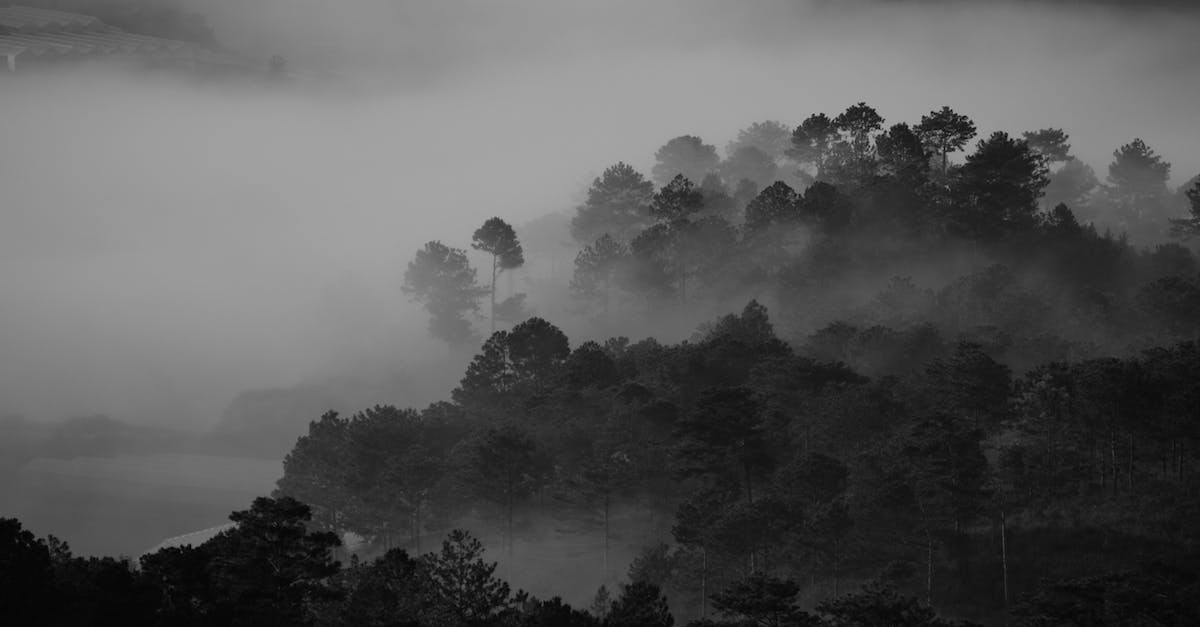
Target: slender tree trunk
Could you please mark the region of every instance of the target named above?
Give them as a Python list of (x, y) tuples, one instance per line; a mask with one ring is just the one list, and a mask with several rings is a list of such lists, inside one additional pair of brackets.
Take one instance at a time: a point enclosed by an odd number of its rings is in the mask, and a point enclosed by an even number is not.
[(932, 607), (933, 564), (933, 540), (926, 511), (920, 498), (918, 497), (917, 502), (921, 515), (923, 528), (926, 541), (927, 557), (926, 590), (926, 604)]
[(497, 255), (493, 254), (493, 259), (492, 276), (490, 292), (490, 313), (491, 331), (494, 335), (496, 328), (495, 311), (496, 297), (495, 299), (498, 261)]
[(927, 605), (932, 606), (933, 565), (933, 544), (932, 537), (927, 527), (925, 532), (927, 547), (927, 590), (926, 599)]
[(833, 540), (833, 578), (834, 598), (839, 597), (840, 571), (840, 540)]
[(603, 564), (603, 582), (609, 582), (609, 562), (610, 540), (610, 496), (606, 493), (604, 496), (604, 541)]
[[(753, 495), (751, 474), (749, 464), (743, 462), (743, 466), (745, 477), (747, 504), (753, 506)], [(749, 566), (751, 575), (755, 572), (757, 567), (756, 560), (756, 554), (749, 529), (746, 532), (747, 544), (751, 547), (749, 553)]]
[(1109, 437), (1109, 442), (1110, 464), (1112, 472), (1112, 492), (1115, 496), (1118, 490), (1118, 472), (1117, 451), (1116, 436), (1115, 431), (1110, 430)]
[(708, 563), (707, 548), (706, 546), (702, 546), (701, 589), (701, 618), (706, 618), (707, 600), (707, 573)]
[(1135, 453), (1135, 442), (1134, 435), (1131, 433), (1129, 437), (1128, 460), (1127, 481), (1128, 490), (1132, 493), (1134, 486), (1134, 475)]
[(744, 464), (744, 469), (746, 485), (746, 489), (747, 501), (749, 505), (753, 505), (753, 498), (750, 469), (748, 464)]
[(1002, 565), (1003, 587), (1005, 614), (1007, 624), (1010, 604), (1009, 583), (1007, 557), (1006, 530), (1006, 520), (1004, 510), (1001, 509), (1000, 514), (1001, 530), (1001, 549)]
[(508, 547), (507, 548), (508, 563), (507, 570), (507, 578), (511, 580), (514, 565), (513, 526), (513, 505), (511, 493), (507, 501), (507, 527), (506, 531)]
[(606, 324), (609, 319), (609, 307), (611, 287), (611, 277), (606, 277), (604, 282), (603, 303), (603, 313)]

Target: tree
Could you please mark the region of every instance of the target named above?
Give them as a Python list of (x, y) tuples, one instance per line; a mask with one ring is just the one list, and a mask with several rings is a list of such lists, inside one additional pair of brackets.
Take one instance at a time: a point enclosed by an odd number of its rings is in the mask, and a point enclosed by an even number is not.
[(496, 279), (499, 272), (519, 267), (524, 264), (523, 250), (512, 227), (500, 218), (494, 217), (489, 219), (473, 234), (472, 248), (488, 253), (492, 256), (492, 274), (490, 286), (491, 305), (490, 309), (491, 331), (495, 332), (496, 312)]
[(834, 125), (849, 136), (848, 146), (852, 155), (851, 171), (857, 175), (862, 183), (868, 182), (870, 175), (874, 170), (875, 165), (872, 155), (873, 146), (872, 134), (882, 128), (884, 120), (875, 109), (863, 102), (850, 107), (834, 119)]
[(915, 130), (924, 143), (937, 155), (941, 156), (941, 172), (944, 178), (948, 170), (948, 154), (962, 149), (977, 133), (976, 127), (969, 117), (954, 112), (950, 107), (945, 107), (922, 117)]
[(676, 175), (653, 196), (650, 206), (650, 214), (659, 221), (670, 222), (689, 218), (704, 208), (703, 195), (690, 180), (682, 175)]
[(962, 341), (958, 343), (952, 356), (948, 359), (935, 361), (926, 368), (927, 384), (939, 410), (945, 411), (971, 420), (976, 428), (996, 427), (1008, 416), (1007, 401), (1011, 393), (1011, 371), (1007, 366), (998, 362), (986, 353), (980, 344)]
[(354, 525), (350, 529), (364, 536), (384, 539), (384, 547), (390, 546), (394, 537), (407, 535), (411, 540), (415, 551), (420, 552), (420, 536), (445, 465), (443, 447), (432, 441), (430, 429), (422, 416), (413, 409), (400, 410), (392, 406), (377, 406), (356, 414), (349, 423), (347, 431), (348, 455), (342, 461), (347, 477), (345, 489), (356, 506)]
[(876, 139), (876, 150), (884, 173), (913, 184), (921, 184), (929, 168), (929, 154), (919, 135), (906, 124), (901, 123), (892, 126)]
[(1182, 338), (1200, 338), (1200, 280), (1176, 276), (1166, 276), (1155, 280), (1141, 288), (1137, 295), (1137, 304), (1139, 309), (1144, 312), (1165, 331)]
[(463, 463), (464, 478), (474, 490), (476, 495), (501, 507), (508, 553), (508, 568), (513, 568), (513, 525), (516, 505), (540, 489), (549, 470), (549, 458), (538, 444), (524, 429), (511, 425), (488, 428), (466, 447)]
[(665, 297), (675, 294), (678, 274), (674, 264), (673, 248), (676, 240), (677, 232), (670, 224), (661, 222), (642, 231), (630, 244), (630, 256), (629, 271), (623, 275), (624, 287), (633, 292)]
[(684, 178), (696, 181), (702, 180), (706, 174), (716, 169), (720, 161), (715, 147), (704, 143), (700, 137), (688, 135), (672, 138), (655, 152), (656, 163), (652, 170), (652, 177), (660, 184), (665, 184), (681, 174)]
[(1171, 164), (1166, 162), (1139, 138), (1113, 152), (1114, 160), (1108, 167), (1109, 196), (1116, 204), (1120, 224), (1128, 231), (1132, 231), (1141, 236), (1158, 235), (1158, 223), (1168, 210), (1168, 182)]
[(833, 185), (819, 181), (806, 189), (799, 203), (800, 220), (811, 226), (819, 228), (829, 234), (836, 234), (842, 232), (851, 222), (853, 218), (853, 208), (848, 198), (840, 192), (838, 188)]
[(776, 180), (777, 168), (775, 160), (772, 156), (753, 146), (747, 146), (738, 149), (720, 164), (720, 171), (725, 180), (733, 184), (744, 180), (750, 180), (760, 187), (768, 185)]
[(605, 389), (618, 383), (621, 378), (621, 374), (611, 356), (600, 345), (593, 341), (589, 341), (584, 343), (572, 352), (565, 365), (567, 383), (575, 389), (590, 387)]
[(841, 461), (823, 454), (811, 452), (799, 455), (779, 471), (774, 479), (774, 492), (787, 503), (792, 511), (803, 512), (801, 523), (791, 525), (802, 560), (833, 579), (833, 595), (839, 595), (843, 564), (846, 560), (846, 541), (853, 525), (846, 501), (849, 471)]
[(669, 253), (671, 257), (670, 265), (677, 283), (681, 300), (685, 302), (695, 290), (693, 279), (716, 279), (724, 268), (728, 256), (734, 249), (737, 239), (737, 232), (725, 219), (714, 216), (707, 216), (693, 221), (681, 220), (671, 224)]
[(777, 121), (755, 122), (748, 127), (738, 131), (737, 137), (726, 145), (725, 152), (728, 157), (737, 153), (742, 148), (752, 147), (765, 154), (773, 160), (777, 160), (784, 156), (787, 151), (791, 146), (791, 129), (782, 123)]
[(55, 585), (50, 551), (45, 541), (37, 538), (29, 531), (23, 529), (19, 520), (12, 518), (0, 518), (0, 592), (0, 618), (5, 624), (20, 625), (44, 624), (49, 615), (54, 611), (56, 602)]
[[(740, 217), (739, 212), (744, 203), (739, 204), (739, 199), (730, 195), (725, 183), (718, 173), (709, 173), (700, 183), (699, 190), (701, 194), (704, 211), (709, 215), (721, 217), (731, 221)], [(748, 179), (742, 178), (731, 182), (736, 190), (744, 184), (756, 189), (758, 184)]]
[(1087, 575), (1076, 579), (1044, 581), (1014, 609), (1019, 627), (1039, 627), (1045, 625), (1090, 625), (1106, 627), (1124, 625), (1179, 625), (1196, 624), (1200, 619), (1200, 600), (1194, 572), (1162, 564), (1149, 564), (1136, 570)]
[(309, 423), (308, 433), (300, 437), (293, 448), (285, 457), (283, 463), (283, 475), (277, 482), (277, 495), (286, 495), (311, 505), (316, 525), (323, 529), (336, 532), (344, 529), (349, 493), (347, 486), (346, 459), (353, 452), (349, 449), (348, 434), (349, 420), (339, 417), (338, 412), (330, 411), (322, 415), (320, 419)]
[(214, 590), (218, 614), (225, 613), (233, 618), (233, 625), (290, 625), (307, 624), (306, 607), (311, 602), (336, 597), (337, 591), (331, 587), (329, 579), (340, 570), (338, 563), (332, 560), (331, 550), (341, 544), (336, 535), (328, 532), (308, 532), (306, 525), (312, 516), (308, 506), (289, 497), (274, 499), (258, 497), (249, 509), (232, 513), (229, 517), (237, 526), (218, 535), (198, 549), (206, 563), (204, 570), (209, 586)]
[(350, 627), (419, 627), (430, 624), (442, 624), (459, 618), (442, 605), (432, 586), (425, 560), (412, 559), (403, 549), (392, 549), (370, 563), (343, 572), (346, 597), (319, 609), (321, 613), (330, 615), (320, 624)]
[(1172, 233), (1179, 237), (1188, 238), (1200, 235), (1200, 180), (1197, 180), (1193, 186), (1184, 192), (1189, 201), (1190, 207), (1189, 211), (1190, 213), (1189, 217), (1172, 220)]
[(718, 543), (717, 528), (725, 508), (729, 505), (730, 500), (740, 498), (737, 494), (730, 495), (727, 490), (719, 488), (708, 488), (694, 493), (677, 508), (672, 533), (677, 543), (685, 547), (699, 550), (701, 555), (699, 570), (699, 594), (701, 606), (700, 611), (702, 616), (706, 614), (706, 605), (709, 598), (709, 584), (710, 566), (709, 553)]
[(1109, 166), (1108, 182), (1115, 187), (1114, 192), (1118, 197), (1135, 204), (1141, 201), (1158, 198), (1167, 194), (1166, 184), (1170, 174), (1171, 164), (1165, 162), (1142, 139), (1138, 138), (1132, 142), (1122, 146), (1113, 153), (1114, 160)]
[(622, 266), (628, 259), (630, 253), (626, 245), (606, 233), (580, 251), (576, 257), (574, 275), (570, 284), (571, 291), (578, 298), (593, 302), (598, 301), (602, 302), (602, 311), (607, 316), (611, 299), (613, 283)]
[(662, 595), (658, 586), (650, 583), (636, 581), (622, 586), (622, 593), (612, 604), (610, 610), (603, 623), (605, 627), (673, 627), (674, 623), (666, 598)]
[(829, 627), (864, 627), (870, 625), (886, 625), (890, 627), (970, 627), (971, 623), (954, 622), (939, 618), (932, 608), (911, 597), (902, 597), (892, 587), (880, 585), (868, 585), (864, 590), (818, 604), (816, 610)]
[(801, 587), (793, 581), (757, 572), (744, 579), (738, 581), (713, 597), (714, 608), (726, 616), (740, 618), (757, 627), (816, 627), (820, 624), (817, 618), (799, 609), (796, 598)]
[(733, 471), (732, 478), (740, 484), (747, 503), (754, 501), (754, 485), (773, 467), (760, 404), (748, 388), (739, 387), (711, 389), (701, 394), (694, 409), (678, 423), (678, 452), (681, 470), (684, 475), (720, 475)]
[(549, 600), (530, 599), (522, 604), (520, 616), (516, 624), (522, 627), (598, 627), (601, 623), (600, 618), (583, 611), (577, 610), (562, 601), (560, 597), (556, 596)]
[(785, 153), (802, 165), (811, 164), (814, 168), (814, 175), (818, 180), (822, 177), (826, 161), (838, 136), (838, 126), (826, 115), (822, 113), (812, 115), (806, 119), (792, 132), (791, 141), (792, 147)]
[(604, 171), (601, 177), (596, 178), (587, 192), (587, 200), (576, 209), (576, 213), (571, 222), (571, 235), (578, 242), (585, 244), (592, 242), (603, 235), (608, 234), (619, 242), (627, 242), (649, 223), (648, 206), (654, 191), (654, 184), (628, 164), (619, 162)]
[(577, 504), (598, 513), (604, 541), (601, 568), (603, 581), (609, 582), (611, 575), (609, 565), (611, 530), (611, 512), (614, 501), (636, 480), (635, 471), (630, 456), (623, 451), (614, 449), (611, 445), (602, 444), (596, 448), (584, 462), (581, 469), (576, 476), (568, 480), (568, 485), (577, 496)]
[(1071, 157), (1057, 170), (1050, 174), (1043, 201), (1044, 206), (1055, 206), (1061, 203), (1074, 207), (1078, 206), (1087, 201), (1088, 197), (1101, 185), (1092, 167), (1077, 159)]
[(454, 624), (483, 627), (496, 624), (498, 616), (513, 605), (508, 584), (494, 576), (497, 564), (485, 562), (482, 558), (484, 551), (483, 545), (466, 531), (456, 529), (451, 531), (443, 542), (439, 553), (425, 555), (420, 558), (428, 577), (428, 583), (439, 605), (446, 609)]
[(1066, 163), (1074, 158), (1070, 154), (1071, 145), (1067, 143), (1069, 136), (1061, 129), (1048, 128), (1035, 131), (1027, 131), (1022, 134), (1031, 149), (1040, 155), (1050, 165), (1060, 162)]
[(834, 125), (843, 132), (848, 134), (851, 142), (857, 152), (870, 149), (870, 134), (881, 129), (884, 120), (875, 109), (864, 102), (861, 102), (850, 107), (834, 119)]
[(541, 391), (550, 377), (556, 373), (570, 354), (569, 340), (559, 328), (544, 319), (536, 317), (527, 320), (514, 327), (507, 337), (508, 345), (508, 352), (516, 382), (531, 382), (536, 390)]
[(1048, 182), (1047, 170), (1041, 158), (1031, 150), (1025, 141), (1010, 138), (1007, 133), (998, 131), (979, 143), (975, 152), (968, 157), (954, 188), (954, 228), (963, 234), (978, 240), (994, 241), (1006, 235), (1031, 231), (1038, 223), (1039, 200)]
[(762, 232), (770, 228), (799, 223), (800, 213), (799, 203), (800, 199), (797, 193), (792, 188), (782, 181), (778, 181), (763, 190), (745, 208), (745, 229), (750, 232)]
[(545, 390), (553, 377), (557, 376), (570, 352), (569, 342), (560, 329), (543, 319), (534, 317), (519, 324), (510, 331), (498, 331), (487, 340), (469, 365), (460, 385), (451, 394), (456, 402), (473, 410), (503, 414), (505, 397), (514, 400), (511, 393), (523, 390), (539, 393)]
[(403, 291), (415, 301), (423, 303), (426, 310), (431, 316), (429, 331), (432, 336), (454, 345), (466, 344), (473, 339), (474, 333), (464, 314), (478, 312), (478, 300), (484, 293), (477, 283), (475, 269), (470, 267), (465, 251), (448, 247), (439, 241), (431, 241), (418, 251), (405, 272)]

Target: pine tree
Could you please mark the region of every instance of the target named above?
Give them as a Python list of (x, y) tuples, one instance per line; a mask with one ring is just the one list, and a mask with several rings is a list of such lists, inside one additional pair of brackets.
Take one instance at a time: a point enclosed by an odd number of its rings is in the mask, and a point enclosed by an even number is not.
[(492, 268), (490, 288), (491, 305), (489, 315), (491, 323), (491, 331), (495, 333), (496, 319), (496, 280), (499, 272), (517, 268), (524, 264), (523, 250), (512, 227), (500, 218), (494, 217), (487, 220), (473, 235), (472, 247), (492, 255)]

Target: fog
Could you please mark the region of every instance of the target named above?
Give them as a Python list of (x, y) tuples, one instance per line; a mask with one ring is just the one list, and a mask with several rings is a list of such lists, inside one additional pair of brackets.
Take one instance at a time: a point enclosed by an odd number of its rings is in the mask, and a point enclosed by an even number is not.
[(195, 83), (179, 78), (81, 70), (0, 79), (0, 355), (0, 412), (39, 420), (103, 413), (125, 420), (198, 430), (213, 426), (230, 400), (246, 389), (289, 386), (375, 369), (420, 383), (365, 401), (417, 406), (446, 396), (465, 362), (425, 336), (425, 314), (406, 302), (399, 289), (405, 263), (430, 238), (465, 248), (478, 224), (494, 214), (516, 224), (553, 212), (568, 211), (595, 174), (620, 159), (648, 172), (655, 149), (672, 136), (691, 132), (720, 147), (750, 122), (776, 118), (792, 126), (812, 112), (837, 113), (853, 102), (868, 101), (892, 124), (947, 104), (975, 118), (982, 132), (1062, 126), (1071, 135), (1075, 153), (1103, 173), (1113, 149), (1139, 135), (1173, 165), (1174, 184), (1200, 171), (1199, 146), (1196, 14), (976, 2), (924, 3), (772, 2), (747, 6), (713, 2), (499, 3), (438, 2), (433, 8), (393, 1), (195, 0), (189, 6), (207, 15), (225, 46), (261, 57), (281, 52), (297, 74), (337, 74), (345, 91)]

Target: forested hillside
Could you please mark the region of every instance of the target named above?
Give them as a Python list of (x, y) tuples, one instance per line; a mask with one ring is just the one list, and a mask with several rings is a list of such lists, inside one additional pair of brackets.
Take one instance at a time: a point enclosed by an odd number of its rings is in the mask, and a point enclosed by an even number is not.
[[(863, 102), (835, 115), (812, 114), (795, 126), (763, 121), (745, 128), (723, 151), (689, 134), (661, 146), (648, 176), (623, 162), (604, 170), (571, 216), (569, 232), (578, 247), (573, 276), (561, 295), (496, 292), (504, 274), (526, 265), (525, 243), (502, 216), (485, 221), (466, 248), (431, 240), (403, 270), (404, 292), (427, 309), (430, 335), (475, 354), (451, 397), (422, 409), (379, 405), (351, 415), (316, 416), (285, 459), (277, 494), (231, 516), (240, 526), (197, 548), (169, 549), (143, 558), (138, 572), (112, 561), (72, 559), (57, 541), (41, 542), (6, 521), (3, 549), (37, 567), (0, 614), (58, 605), (65, 613), (129, 598), (127, 620), (177, 624), (510, 625), (948, 625), (960, 620), (989, 625), (1189, 625), (1200, 621), (1197, 455), (1200, 442), (1200, 272), (1193, 246), (1200, 231), (1200, 180), (1172, 188), (1170, 166), (1139, 138), (1118, 147), (1102, 175), (1072, 156), (1068, 135), (1058, 128), (977, 136), (976, 121), (945, 106), (909, 123), (891, 123)], [(570, 298), (595, 340), (571, 340), (554, 321), (534, 315), (541, 299)], [(695, 310), (733, 310), (702, 325), (686, 341), (671, 343), (627, 331), (671, 327)], [(569, 545), (589, 571), (546, 580), (546, 557)], [(498, 576), (581, 607), (514, 592)], [(487, 259), (481, 283), (469, 255)]]

